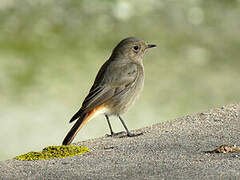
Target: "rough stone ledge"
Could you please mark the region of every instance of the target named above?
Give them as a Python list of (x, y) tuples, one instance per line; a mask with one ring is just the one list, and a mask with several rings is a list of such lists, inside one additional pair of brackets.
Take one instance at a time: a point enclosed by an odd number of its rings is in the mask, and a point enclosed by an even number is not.
[(162, 123), (136, 130), (136, 132), (145, 132), (142, 136), (130, 138), (117, 138), (103, 137), (82, 142), (76, 144), (87, 146), (91, 149), (91, 152), (78, 156), (61, 159), (57, 159), (33, 161), (21, 161), (13, 159), (2, 162), (0, 162), (0, 177), (3, 179), (240, 179), (240, 153), (206, 153), (206, 151), (210, 151), (224, 144), (235, 145), (240, 145), (240, 104), (229, 105), (193, 115), (188, 115), (178, 119)]

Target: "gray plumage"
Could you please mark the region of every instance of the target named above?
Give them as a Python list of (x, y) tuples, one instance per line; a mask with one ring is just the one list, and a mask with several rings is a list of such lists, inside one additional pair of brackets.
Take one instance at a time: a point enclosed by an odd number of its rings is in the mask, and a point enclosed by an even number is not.
[[(107, 118), (111, 132), (111, 134), (113, 133), (111, 127), (108, 116), (113, 115), (119, 116), (120, 120), (123, 121), (120, 117), (120, 115), (127, 111), (132, 105), (135, 101), (139, 95), (143, 87), (144, 81), (144, 69), (142, 59), (145, 52), (147, 48), (155, 47), (155, 45), (148, 45), (143, 41), (133, 37), (131, 37), (123, 40), (115, 47), (110, 58), (104, 63), (100, 69), (90, 90), (89, 93), (83, 102), (81, 107), (77, 113), (71, 118), (70, 123), (77, 119), (77, 121), (64, 140), (62, 144), (70, 144), (79, 129), (81, 124), (87, 117), (91, 111), (100, 106), (104, 106), (104, 108), (108, 109), (104, 113)], [(125, 123), (124, 126), (129, 136), (131, 134), (127, 129)]]

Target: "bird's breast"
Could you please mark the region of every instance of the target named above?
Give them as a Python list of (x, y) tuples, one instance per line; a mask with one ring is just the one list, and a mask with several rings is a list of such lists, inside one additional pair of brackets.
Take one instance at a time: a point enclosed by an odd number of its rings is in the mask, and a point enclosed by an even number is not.
[(124, 90), (117, 96), (114, 99), (111, 103), (111, 108), (110, 108), (112, 112), (110, 113), (115, 114), (122, 114), (129, 110), (130, 106), (131, 108), (132, 106), (138, 98), (143, 88), (144, 84), (144, 74), (143, 69), (139, 71), (138, 70), (138, 74), (136, 78), (133, 83), (132, 83)]

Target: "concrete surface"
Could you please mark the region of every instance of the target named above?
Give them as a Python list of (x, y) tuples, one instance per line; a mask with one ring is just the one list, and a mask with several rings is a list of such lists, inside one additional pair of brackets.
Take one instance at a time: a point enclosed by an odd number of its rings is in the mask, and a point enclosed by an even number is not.
[(91, 149), (91, 152), (78, 156), (61, 159), (44, 160), (34, 161), (21, 161), (13, 159), (2, 162), (0, 162), (0, 175), (1, 179), (240, 179), (240, 153), (230, 153), (226, 154), (220, 153), (215, 153), (211, 154), (206, 152), (214, 149), (223, 144), (235, 145), (240, 145), (240, 103), (233, 105), (229, 105), (193, 115), (189, 115), (175, 120), (157, 124), (134, 131), (137, 132), (144, 132), (143, 135), (136, 137), (127, 137), (119, 138), (103, 137), (82, 142), (76, 144), (87, 146)]

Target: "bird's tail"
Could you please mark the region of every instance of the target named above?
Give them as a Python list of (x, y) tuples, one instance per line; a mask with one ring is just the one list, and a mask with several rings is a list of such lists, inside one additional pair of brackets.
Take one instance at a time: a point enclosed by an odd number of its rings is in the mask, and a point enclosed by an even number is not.
[(104, 106), (100, 106), (96, 108), (95, 108), (87, 113), (84, 113), (80, 114), (78, 119), (77, 120), (77, 121), (70, 130), (64, 139), (62, 145), (68, 145), (72, 143), (70, 142), (72, 142), (74, 138), (82, 127), (91, 119), (95, 117), (98, 113), (99, 112), (101, 111), (98, 111), (104, 108)]
[(87, 116), (87, 114), (80, 116), (73, 126), (68, 133), (64, 139), (62, 144), (64, 145), (68, 145), (72, 143), (70, 142), (72, 142), (74, 138), (82, 127), (84, 126), (89, 119)]

